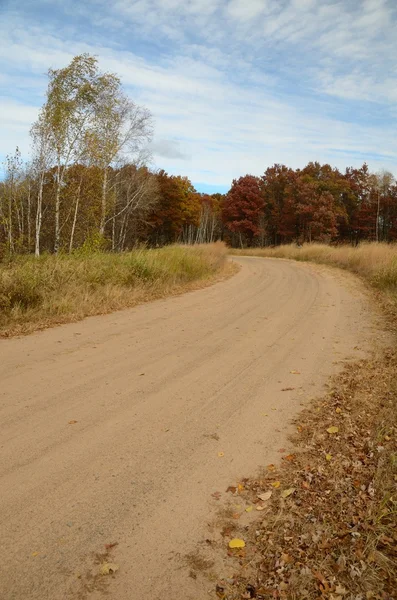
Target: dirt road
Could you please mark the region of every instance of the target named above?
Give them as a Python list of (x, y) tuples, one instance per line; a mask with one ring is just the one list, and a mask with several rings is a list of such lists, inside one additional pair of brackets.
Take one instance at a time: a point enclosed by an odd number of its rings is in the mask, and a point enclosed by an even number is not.
[[(279, 447), (285, 445), (289, 419), (298, 412), (301, 404), (319, 391), (338, 361), (359, 355), (371, 335), (373, 320), (368, 315), (368, 302), (354, 279), (327, 269), (283, 261), (239, 257), (242, 268), (236, 276), (212, 287), (103, 317), (96, 317), (22, 338), (0, 341), (0, 488), (0, 559), (0, 599), (5, 600), (27, 600), (100, 599), (106, 591), (110, 600), (199, 600), (211, 597), (201, 583), (190, 578), (183, 559), (207, 534), (206, 524), (213, 518), (216, 501), (211, 495), (267, 463), (277, 461)], [(110, 559), (121, 567), (115, 577), (97, 576), (100, 566), (95, 556), (116, 541)]]

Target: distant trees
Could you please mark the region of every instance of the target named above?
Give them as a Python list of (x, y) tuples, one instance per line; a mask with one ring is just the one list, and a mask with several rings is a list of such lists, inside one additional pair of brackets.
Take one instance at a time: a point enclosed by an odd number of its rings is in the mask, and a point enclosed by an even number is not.
[(260, 234), (263, 228), (262, 218), (264, 205), (259, 178), (251, 175), (247, 175), (236, 180), (233, 180), (232, 186), (223, 204), (222, 215), (223, 222), (228, 230), (233, 234), (232, 240), (235, 244), (237, 240), (237, 233), (239, 245), (243, 246), (243, 238), (247, 241), (248, 245), (252, 245), (253, 239)]
[(303, 169), (292, 170), (284, 165), (277, 164), (268, 168), (260, 179), (248, 175), (234, 181), (224, 201), (222, 212), (226, 238), (234, 245), (276, 245), (281, 243), (318, 241), (323, 242), (339, 241), (355, 244), (362, 240), (381, 241), (397, 241), (397, 184), (392, 174), (384, 171), (371, 175), (366, 164), (359, 169), (347, 168), (344, 174), (327, 164), (312, 162)]
[(0, 258), (16, 253), (69, 252), (82, 247), (123, 251), (141, 243), (157, 246), (172, 243), (204, 243), (222, 239), (235, 246), (272, 245), (283, 243), (316, 241), (358, 243), (362, 240), (381, 241), (397, 241), (397, 183), (390, 172), (370, 173), (366, 163), (359, 168), (347, 168), (344, 173), (326, 164), (311, 162), (302, 169), (294, 170), (280, 163), (268, 167), (262, 176), (246, 175), (234, 180), (227, 194), (199, 194), (188, 178), (150, 169), (148, 147), (153, 131), (152, 116), (147, 109), (134, 103), (125, 93), (116, 74), (101, 72), (96, 58), (86, 54), (76, 56), (66, 68), (49, 70), (46, 100), (31, 131), (33, 153), (30, 162), (24, 162), (18, 148), (4, 162), (4, 179), (0, 183)]

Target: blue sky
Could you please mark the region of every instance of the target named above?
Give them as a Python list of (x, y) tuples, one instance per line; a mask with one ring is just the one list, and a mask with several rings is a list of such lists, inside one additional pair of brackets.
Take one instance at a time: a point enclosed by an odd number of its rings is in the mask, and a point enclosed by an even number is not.
[(300, 168), (310, 160), (319, 160), (342, 168), (367, 162), (373, 171), (385, 168), (397, 175), (397, 0), (147, 0), (0, 0), (0, 159), (18, 145), (26, 158), (30, 150), (29, 130), (44, 100), (47, 68), (65, 66), (76, 53), (88, 52), (97, 55), (102, 69), (117, 72), (131, 98), (151, 109), (155, 119), (155, 136), (152, 147), (154, 166), (178, 174), (187, 175), (201, 191), (226, 191), (234, 177), (247, 173), (260, 174), (275, 161)]

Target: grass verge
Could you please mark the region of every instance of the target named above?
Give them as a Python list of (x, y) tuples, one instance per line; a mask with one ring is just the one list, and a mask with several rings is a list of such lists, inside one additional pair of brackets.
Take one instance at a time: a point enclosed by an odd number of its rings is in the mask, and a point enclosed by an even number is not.
[(206, 285), (228, 274), (233, 267), (226, 262), (226, 248), (222, 243), (192, 246), (171, 246), (158, 249), (141, 249), (122, 254), (98, 253), (86, 255), (77, 253), (58, 257), (47, 255), (36, 259), (32, 257), (17, 257), (6, 263), (0, 263), (0, 337), (8, 337), (12, 335), (24, 334), (58, 324), (80, 320), (87, 316), (102, 314), (133, 306), (139, 303), (194, 289)]
[(301, 248), (294, 245), (283, 245), (272, 248), (231, 249), (229, 254), (274, 258), (290, 259), (300, 261), (308, 261), (320, 264), (324, 264), (348, 270), (364, 278), (372, 287), (385, 293), (388, 301), (395, 307), (395, 318), (397, 314), (397, 244), (365, 243), (356, 247), (348, 246), (331, 247), (324, 244), (304, 244)]
[[(235, 520), (224, 538), (226, 544), (230, 537), (243, 539), (246, 547), (228, 551), (229, 568), (234, 570), (234, 576), (217, 584), (216, 593), (219, 598), (230, 600), (243, 598), (299, 600), (389, 600), (397, 598), (397, 353), (395, 346), (382, 353), (346, 366), (343, 372), (332, 379), (327, 393), (300, 414), (296, 423), (296, 433), (293, 437), (294, 452), (284, 455), (280, 465), (267, 465), (258, 477), (248, 478), (239, 486), (229, 488), (232, 494), (259, 508), (261, 517), (247, 527), (240, 527)], [(311, 261), (349, 269), (365, 278), (378, 292), (378, 299), (387, 312), (391, 327), (395, 330), (397, 322), (397, 247), (371, 243), (357, 248), (331, 248), (315, 244), (301, 248), (285, 246), (279, 248), (238, 251), (233, 253)]]

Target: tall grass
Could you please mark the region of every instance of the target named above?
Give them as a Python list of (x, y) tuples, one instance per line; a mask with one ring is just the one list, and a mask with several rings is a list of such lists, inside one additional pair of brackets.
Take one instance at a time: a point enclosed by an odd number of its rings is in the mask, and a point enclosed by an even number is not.
[(370, 284), (378, 289), (393, 294), (397, 294), (397, 245), (391, 245), (380, 243), (364, 243), (356, 247), (346, 246), (333, 247), (320, 244), (306, 244), (299, 248), (294, 245), (284, 245), (272, 248), (237, 250), (231, 250), (233, 254), (292, 259), (300, 261), (308, 261), (330, 265), (349, 270), (365, 278)]
[(179, 292), (204, 282), (220, 273), (226, 263), (226, 248), (222, 243), (192, 247), (182, 246), (171, 246), (158, 249), (141, 249), (122, 254), (101, 253), (64, 255), (57, 257), (48, 254), (37, 259), (30, 257), (17, 257), (9, 262), (0, 264), (0, 335), (6, 336), (15, 333), (22, 333), (54, 324), (77, 320), (89, 315), (100, 314), (135, 305), (140, 302)]

